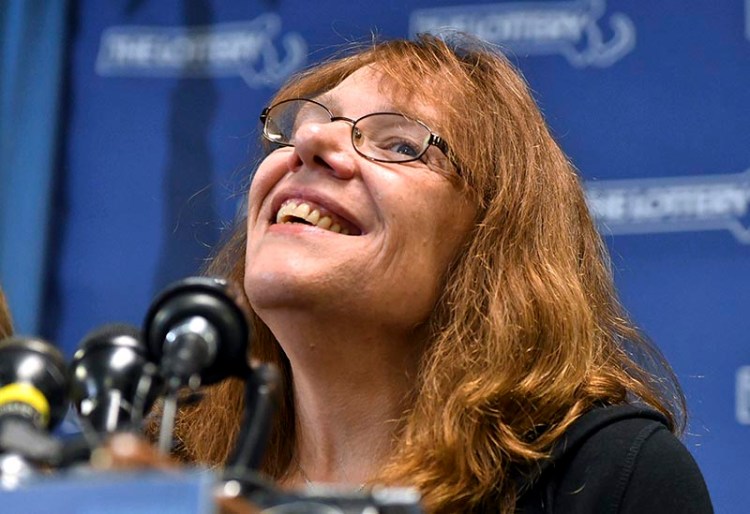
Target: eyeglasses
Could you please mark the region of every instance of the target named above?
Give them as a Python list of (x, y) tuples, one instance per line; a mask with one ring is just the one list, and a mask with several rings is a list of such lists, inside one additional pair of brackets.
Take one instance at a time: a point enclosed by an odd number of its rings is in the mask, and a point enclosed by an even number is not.
[(437, 147), (450, 159), (447, 143), (439, 136), (435, 134), (423, 123), (400, 113), (380, 112), (368, 114), (356, 120), (340, 116), (336, 116), (325, 106), (317, 101), (301, 98), (296, 98), (282, 101), (264, 109), (259, 117), (263, 125), (263, 136), (273, 143), (283, 146), (294, 146), (298, 129), (308, 123), (325, 123), (337, 121), (345, 121), (352, 124), (351, 133), (351, 142), (358, 154), (372, 161), (392, 163), (405, 163), (420, 159), (427, 151), (431, 145)]

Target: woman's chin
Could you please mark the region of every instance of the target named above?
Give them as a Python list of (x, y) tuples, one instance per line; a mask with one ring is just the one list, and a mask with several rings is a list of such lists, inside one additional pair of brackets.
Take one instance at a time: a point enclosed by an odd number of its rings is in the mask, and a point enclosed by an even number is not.
[(255, 312), (272, 309), (303, 309), (314, 310), (322, 306), (330, 304), (345, 293), (329, 277), (325, 277), (315, 273), (301, 273), (297, 271), (286, 269), (271, 269), (267, 268), (262, 271), (255, 273), (250, 270), (246, 271), (244, 286), (245, 292)]

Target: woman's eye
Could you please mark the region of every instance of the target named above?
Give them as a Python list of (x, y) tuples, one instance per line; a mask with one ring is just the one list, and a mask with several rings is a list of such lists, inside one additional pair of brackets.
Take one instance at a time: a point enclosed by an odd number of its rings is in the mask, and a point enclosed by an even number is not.
[(397, 141), (392, 143), (388, 146), (388, 150), (394, 153), (405, 155), (411, 157), (418, 157), (420, 149), (412, 143), (407, 141)]

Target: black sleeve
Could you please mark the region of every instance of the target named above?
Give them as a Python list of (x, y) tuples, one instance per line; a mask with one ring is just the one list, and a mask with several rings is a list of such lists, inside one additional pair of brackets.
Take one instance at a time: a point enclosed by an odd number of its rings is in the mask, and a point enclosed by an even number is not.
[(684, 445), (660, 422), (635, 418), (623, 420), (600, 429), (573, 452), (568, 459), (559, 463), (560, 478), (554, 490), (554, 500), (547, 503), (554, 505), (544, 512), (575, 514), (712, 514), (713, 510), (708, 492), (699, 468)]
[(629, 477), (622, 476), (624, 483), (619, 512), (625, 514), (675, 513), (686, 514), (704, 514), (713, 512), (708, 490), (698, 466), (689, 452), (665, 427), (658, 427), (643, 442), (640, 449), (634, 457), (633, 467)]

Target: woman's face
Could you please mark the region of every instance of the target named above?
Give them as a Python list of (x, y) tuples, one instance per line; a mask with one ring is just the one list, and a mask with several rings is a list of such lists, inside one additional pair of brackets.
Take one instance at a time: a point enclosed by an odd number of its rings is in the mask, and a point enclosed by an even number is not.
[[(443, 275), (471, 227), (475, 211), (464, 193), (437, 168), (448, 169), (444, 155), (432, 145), (421, 161), (400, 164), (373, 162), (357, 154), (351, 143), (351, 124), (345, 121), (303, 124), (297, 129), (295, 146), (275, 150), (258, 167), (249, 194), (247, 255), (244, 287), (254, 309), (261, 316), (279, 309), (301, 310), (327, 319), (374, 323), (386, 330), (411, 330), (426, 319), (438, 299)], [(356, 119), (373, 112), (398, 111), (388, 90), (381, 87), (380, 74), (368, 66), (351, 75), (335, 88), (316, 98), (338, 116)], [(418, 105), (410, 114), (430, 124), (439, 114), (427, 105)]]

